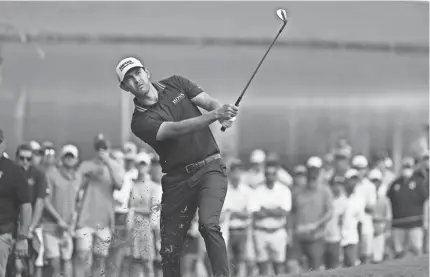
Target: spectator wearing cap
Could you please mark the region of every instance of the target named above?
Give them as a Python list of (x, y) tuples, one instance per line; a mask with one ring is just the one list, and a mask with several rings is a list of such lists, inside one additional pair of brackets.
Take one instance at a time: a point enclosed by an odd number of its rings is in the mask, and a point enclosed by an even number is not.
[[(83, 179), (79, 207), (75, 243), (75, 277), (85, 277), (92, 264), (91, 270), (93, 275), (99, 276), (104, 271), (106, 271), (106, 258), (108, 254), (114, 228), (114, 206), (113, 191), (121, 189), (124, 178), (124, 169), (110, 156), (109, 149), (109, 143), (102, 134), (98, 134), (94, 140), (94, 146), (96, 153), (96, 157), (82, 162), (78, 170)], [(94, 259), (89, 259), (91, 254)]]
[[(386, 196), (378, 194), (373, 213), (374, 238), (372, 243), (373, 247), (372, 246), (373, 251), (372, 260), (373, 263), (378, 263), (382, 262), (384, 258), (385, 246), (388, 230), (386, 230), (390, 227), (392, 218), (391, 204)], [(371, 182), (375, 185), (377, 192), (383, 183), (383, 177), (382, 172), (378, 169), (374, 169), (369, 172), (368, 177)]]
[(43, 150), (41, 146), (37, 141), (33, 140), (32, 139), (29, 143), (29, 146), (32, 148), (33, 152), (33, 157), (32, 161), (33, 165), (38, 166), (41, 164), (43, 156), (44, 156)]
[(294, 172), (293, 183), (293, 191), (297, 189), (301, 189), (302, 188), (306, 185), (307, 181), (307, 169), (305, 165), (297, 165), (296, 167), (295, 165), (293, 172)]
[(251, 152), (250, 159), (250, 163), (251, 165), (249, 169), (246, 173), (244, 177), (245, 177), (245, 183), (247, 183), (250, 187), (254, 189), (261, 184), (264, 183), (265, 178), (264, 177), (264, 164), (266, 160), (266, 155), (264, 151), (260, 149), (256, 149)]
[(29, 230), (31, 223), (32, 213), (31, 200), (31, 193), (26, 174), (22, 167), (11, 160), (3, 156), (6, 144), (2, 130), (0, 128), (0, 276), (5, 276), (9, 256), (14, 245), (16, 255), (20, 257), (26, 256), (28, 252), (28, 244)]
[(278, 167), (278, 163), (265, 163), (265, 181), (263, 185), (259, 186), (253, 191), (249, 208), (252, 213), (254, 226), (254, 238), (256, 253), (256, 260), (260, 275), (268, 275), (272, 267), (275, 274), (285, 274), (286, 251), (285, 251), (288, 241), (286, 229), (286, 223), (287, 217), (291, 210), (292, 201), (290, 189), (278, 181), (277, 177)]
[(69, 144), (63, 146), (60, 153), (60, 163), (56, 166), (51, 168), (46, 174), (48, 189), (48, 196), (45, 200), (45, 212), (42, 219), (45, 256), (48, 260), (51, 268), (53, 277), (60, 277), (62, 273), (64, 277), (73, 277), (72, 263), (73, 243), (72, 236), (74, 235), (76, 202), (82, 181), (81, 176), (76, 172), (78, 161), (78, 150), (76, 146)]
[(411, 158), (405, 158), (402, 163), (401, 175), (394, 181), (387, 193), (387, 196), (391, 203), (393, 217), (392, 228), (393, 247), (395, 252), (396, 257), (403, 257), (409, 249), (413, 254), (418, 255), (422, 252), (423, 240), (423, 213), (425, 201), (428, 199), (428, 181), (420, 172), (414, 172), (414, 160)]
[(43, 156), (40, 164), (42, 168), (45, 172), (56, 165), (57, 161), (57, 155), (56, 150), (53, 143), (50, 141), (46, 141), (42, 143), (42, 147), (41, 151), (43, 152)]
[(322, 160), (318, 157), (310, 157), (307, 162), (307, 184), (293, 199), (293, 206), (292, 210), (295, 220), (295, 237), (297, 241), (295, 249), (297, 260), (303, 255), (307, 258), (309, 270), (320, 270), (323, 264), (324, 246), (324, 237), (326, 225), (331, 219), (333, 212), (333, 197), (329, 188), (326, 184), (321, 171), (322, 165)]
[(367, 177), (368, 169), (368, 162), (365, 156), (361, 155), (356, 155), (352, 160), (352, 167), (357, 170), (359, 177), (359, 181), (355, 187), (356, 193), (362, 197), (366, 205), (365, 212), (366, 212), (363, 222), (362, 220), (360, 243), (360, 259), (363, 264), (371, 262), (372, 258), (372, 249), (374, 233), (372, 214), (376, 203), (377, 195), (377, 191), (375, 185), (371, 183)]
[(228, 188), (226, 197), (223, 208), (229, 213), (230, 217), (229, 225), (228, 254), (232, 267), (231, 271), (234, 276), (246, 276), (246, 266), (245, 262), (246, 246), (248, 231), (250, 224), (251, 214), (249, 209), (252, 190), (251, 188), (242, 182), (243, 172), (243, 164), (238, 160), (234, 160), (229, 164), (228, 173)]
[(151, 158), (148, 153), (141, 152), (136, 157), (136, 164), (138, 172), (137, 178), (133, 180), (133, 184), (130, 199), (130, 208), (133, 212), (134, 216), (133, 222), (132, 241), (131, 246), (127, 249), (125, 269), (130, 268), (130, 272), (126, 276), (138, 277), (143, 274), (146, 276), (154, 276), (153, 264), (155, 253), (153, 231), (152, 215), (154, 207), (159, 207), (160, 203), (160, 198), (158, 186), (152, 182), (148, 175), (151, 162)]
[(324, 261), (325, 269), (333, 269), (339, 267), (340, 261), (340, 252), (341, 230), (341, 220), (346, 208), (347, 203), (347, 199), (344, 192), (344, 187), (346, 179), (340, 176), (336, 176), (331, 184), (331, 188), (333, 196), (333, 213), (331, 218), (326, 227), (324, 236), (325, 242)]
[(40, 223), (44, 207), (44, 202), (48, 192), (46, 176), (39, 167), (32, 164), (32, 160), (34, 155), (31, 147), (27, 144), (18, 145), (16, 152), (16, 162), (23, 167), (27, 174), (26, 175), (31, 194), (33, 215), (30, 227), (30, 232), (31, 242), (29, 250), (31, 262), (30, 263), (34, 262), (35, 268), (35, 274), (37, 277), (41, 277), (44, 264), (44, 247), (42, 229)]
[(281, 163), (279, 155), (276, 153), (272, 152), (267, 155), (266, 162), (269, 162), (278, 164), (278, 181), (291, 188), (293, 183), (293, 179), (291, 175), (289, 174), (287, 170), (284, 169), (281, 165)]
[(381, 172), (382, 176), (382, 182), (380, 186), (378, 188), (377, 192), (379, 196), (386, 196), (386, 194), (391, 184), (395, 179), (396, 178), (395, 174), (391, 171), (387, 165), (387, 159), (386, 155), (379, 155), (376, 160), (374, 168), (379, 170)]
[(361, 223), (364, 219), (365, 215), (365, 202), (361, 195), (357, 193), (356, 187), (360, 181), (359, 172), (354, 169), (349, 169), (345, 175), (346, 180), (344, 188), (346, 199), (345, 209), (341, 218), (341, 240), (340, 244), (343, 251), (343, 263), (344, 267), (351, 267), (356, 265), (358, 261), (357, 255), (361, 229)]
[(335, 177), (338, 176), (344, 177), (346, 172), (350, 167), (351, 150), (348, 148), (336, 148), (333, 153), (333, 168), (330, 170), (326, 172), (326, 179), (330, 182), (332, 182)]

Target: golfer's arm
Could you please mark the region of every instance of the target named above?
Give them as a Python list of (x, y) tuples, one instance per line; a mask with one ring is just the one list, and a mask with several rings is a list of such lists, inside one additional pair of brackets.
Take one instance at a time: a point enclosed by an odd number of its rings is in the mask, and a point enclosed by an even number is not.
[(45, 203), (43, 198), (37, 198), (34, 208), (31, 224), (32, 227), (34, 227), (38, 225), (42, 216), (42, 211), (43, 213)]
[(31, 203), (25, 203), (20, 206), (19, 226), (18, 234), (19, 236), (28, 237), (29, 233), (29, 230), (31, 222), (32, 216), (32, 212)]
[(156, 140), (161, 141), (174, 138), (179, 136), (197, 131), (208, 126), (217, 120), (216, 112), (212, 111), (211, 112), (192, 118), (177, 122), (172, 122), (168, 121), (162, 123), (157, 133)]
[(222, 107), (222, 103), (205, 92), (202, 92), (190, 100), (192, 101), (192, 103), (203, 109), (207, 111), (212, 111)]

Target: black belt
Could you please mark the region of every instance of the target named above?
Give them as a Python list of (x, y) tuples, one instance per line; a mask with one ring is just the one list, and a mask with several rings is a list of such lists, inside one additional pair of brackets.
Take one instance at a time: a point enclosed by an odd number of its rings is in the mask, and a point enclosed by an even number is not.
[(219, 153), (209, 156), (203, 160), (192, 164), (190, 164), (184, 167), (171, 170), (172, 171), (167, 172), (167, 174), (178, 173), (184, 173), (191, 174), (196, 172), (211, 162), (215, 160), (221, 159), (221, 155)]

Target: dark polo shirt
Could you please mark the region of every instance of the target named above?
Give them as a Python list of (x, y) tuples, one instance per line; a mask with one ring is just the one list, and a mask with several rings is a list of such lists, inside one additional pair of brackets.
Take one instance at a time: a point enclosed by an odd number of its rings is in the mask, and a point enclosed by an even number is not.
[(33, 209), (35, 205), (38, 198), (43, 199), (48, 195), (48, 190), (47, 185), (46, 174), (39, 168), (35, 166), (30, 166), (30, 167), (26, 172), (26, 176), (27, 180), (30, 190), (30, 197), (32, 205)]
[(156, 151), (160, 158), (160, 163), (164, 172), (168, 172), (202, 160), (211, 155), (219, 153), (219, 149), (217, 144), (209, 127), (203, 128), (192, 133), (186, 134), (175, 138), (162, 141), (157, 141), (156, 136), (160, 127), (163, 122), (177, 122), (196, 117), (202, 114), (196, 105), (191, 102), (192, 99), (203, 91), (200, 87), (184, 77), (175, 75), (152, 84), (158, 90), (159, 96), (158, 102), (150, 107), (146, 107), (140, 103), (135, 98), (135, 110), (133, 114), (131, 125), (131, 130), (136, 136), (149, 145)]
[(26, 177), (26, 172), (16, 163), (4, 157), (0, 157), (0, 234), (14, 232), (17, 226), (17, 223), (20, 211), (20, 205), (31, 202), (30, 191)]
[(404, 177), (400, 177), (393, 181), (387, 193), (387, 197), (391, 202), (392, 206), (393, 220), (392, 226), (396, 228), (406, 228), (421, 227), (423, 224), (424, 203), (429, 196), (428, 185), (429, 185), (428, 180), (422, 173), (417, 171), (413, 175), (410, 179), (405, 179)]

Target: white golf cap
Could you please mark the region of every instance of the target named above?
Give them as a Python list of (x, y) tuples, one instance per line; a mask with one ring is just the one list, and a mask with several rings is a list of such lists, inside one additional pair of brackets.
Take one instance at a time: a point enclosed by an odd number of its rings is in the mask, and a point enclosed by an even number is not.
[(365, 156), (361, 155), (356, 155), (352, 160), (352, 166), (358, 168), (367, 168), (368, 166), (368, 162)]
[(37, 151), (41, 149), (41, 147), (40, 143), (36, 142), (38, 141), (32, 140), (29, 143), (29, 145), (32, 149), (33, 151)]
[(148, 153), (144, 152), (141, 152), (137, 154), (135, 159), (136, 163), (140, 163), (144, 162), (145, 164), (150, 165), (151, 163), (151, 157)]
[(378, 169), (374, 169), (369, 172), (368, 177), (371, 180), (377, 180), (381, 181), (383, 178), (382, 172)]
[(69, 144), (68, 145), (64, 145), (61, 151), (61, 156), (63, 156), (67, 154), (71, 154), (75, 157), (78, 157), (78, 154), (79, 152), (76, 146)]
[(320, 158), (316, 156), (312, 156), (314, 157), (310, 157), (307, 162), (307, 167), (320, 168), (321, 168), (323, 163), (321, 158)]
[(345, 178), (349, 179), (354, 177), (358, 177), (359, 176), (359, 172), (355, 169), (349, 169), (345, 174)]
[(137, 59), (133, 57), (127, 57), (129, 58), (122, 59), (118, 64), (116, 68), (116, 73), (119, 81), (122, 82), (126, 73), (131, 69), (137, 67), (143, 67), (143, 64)]
[(266, 159), (266, 155), (264, 151), (260, 149), (256, 149), (254, 150), (253, 150), (250, 156), (250, 162), (253, 163), (261, 163), (265, 162)]

